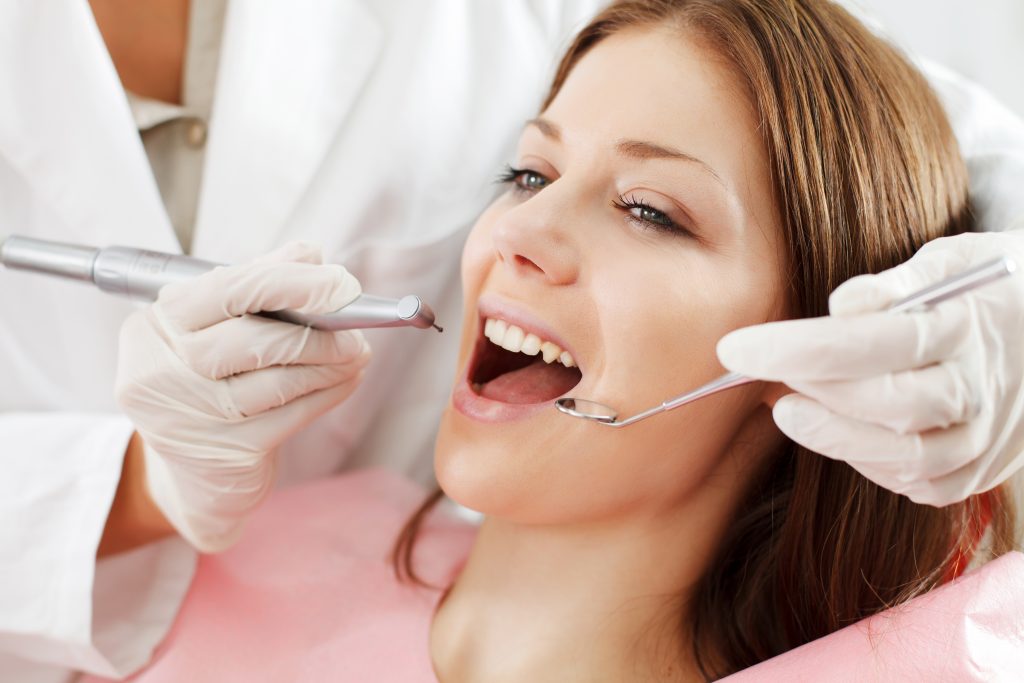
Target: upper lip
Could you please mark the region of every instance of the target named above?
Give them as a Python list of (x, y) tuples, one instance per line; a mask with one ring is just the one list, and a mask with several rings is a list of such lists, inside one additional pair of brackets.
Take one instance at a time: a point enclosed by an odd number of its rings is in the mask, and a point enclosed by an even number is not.
[(482, 319), (492, 318), (499, 319), (523, 329), (526, 334), (534, 334), (543, 341), (547, 341), (555, 344), (571, 355), (582, 372), (582, 368), (579, 357), (575, 349), (556, 332), (553, 327), (536, 315), (521, 308), (517, 305), (493, 294), (485, 294), (478, 300), (478, 311)]

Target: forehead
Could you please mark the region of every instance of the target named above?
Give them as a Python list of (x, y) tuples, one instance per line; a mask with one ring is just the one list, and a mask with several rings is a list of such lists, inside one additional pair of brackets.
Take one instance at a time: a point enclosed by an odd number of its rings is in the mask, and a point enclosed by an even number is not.
[(557, 98), (575, 96), (578, 90), (585, 89), (592, 95), (628, 90), (633, 95), (647, 99), (652, 97), (664, 100), (668, 103), (693, 102), (694, 97), (711, 98), (710, 105), (746, 104), (738, 81), (729, 64), (720, 54), (687, 30), (664, 25), (626, 29), (601, 40), (583, 56), (571, 70)]
[(680, 29), (664, 26), (627, 30), (605, 38), (580, 59), (544, 115), (566, 129), (569, 139), (573, 133), (589, 137), (588, 144), (600, 140), (638, 139), (667, 144), (709, 161), (713, 158), (726, 168), (740, 174), (748, 164), (764, 162), (754, 114), (742, 85), (729, 64), (718, 54)]

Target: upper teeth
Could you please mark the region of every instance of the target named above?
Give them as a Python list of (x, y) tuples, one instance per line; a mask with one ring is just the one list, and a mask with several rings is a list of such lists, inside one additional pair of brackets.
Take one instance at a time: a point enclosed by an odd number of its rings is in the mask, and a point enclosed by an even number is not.
[(511, 352), (523, 353), (532, 356), (541, 354), (545, 362), (550, 364), (556, 360), (568, 368), (577, 366), (571, 355), (552, 342), (543, 340), (533, 333), (525, 333), (523, 329), (499, 319), (486, 318), (484, 328), (484, 335), (493, 343)]

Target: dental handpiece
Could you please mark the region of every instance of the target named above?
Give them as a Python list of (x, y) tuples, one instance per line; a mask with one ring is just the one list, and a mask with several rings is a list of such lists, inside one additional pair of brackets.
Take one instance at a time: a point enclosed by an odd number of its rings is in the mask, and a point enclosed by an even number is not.
[[(12, 235), (0, 242), (0, 261), (6, 268), (34, 272), (93, 284), (103, 291), (144, 301), (155, 301), (161, 288), (168, 284), (197, 277), (221, 265), (192, 257), (118, 246), (97, 248)], [(394, 299), (363, 294), (348, 305), (336, 311), (323, 314), (307, 314), (289, 310), (260, 312), (261, 316), (327, 331), (408, 326), (424, 329), (432, 327), (441, 332), (442, 328), (436, 325), (433, 311), (415, 295)]]

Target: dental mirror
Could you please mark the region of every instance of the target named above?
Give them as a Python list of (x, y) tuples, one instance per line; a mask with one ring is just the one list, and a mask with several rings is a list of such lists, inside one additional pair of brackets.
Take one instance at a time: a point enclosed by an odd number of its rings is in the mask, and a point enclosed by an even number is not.
[[(572, 417), (595, 422), (610, 427), (624, 427), (728, 389), (759, 381), (731, 371), (694, 390), (627, 418), (619, 420), (617, 411), (608, 406), (598, 402), (570, 397), (559, 398), (555, 402), (556, 409)], [(974, 267), (916, 292), (890, 306), (887, 310), (894, 313), (912, 312), (931, 306), (1007, 276), (1015, 272), (1017, 265), (1013, 259), (1003, 256)]]

